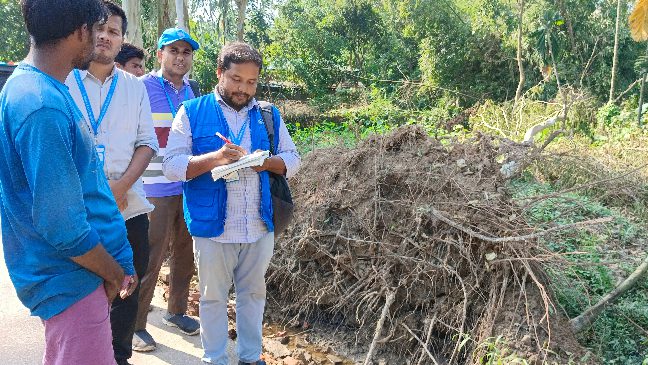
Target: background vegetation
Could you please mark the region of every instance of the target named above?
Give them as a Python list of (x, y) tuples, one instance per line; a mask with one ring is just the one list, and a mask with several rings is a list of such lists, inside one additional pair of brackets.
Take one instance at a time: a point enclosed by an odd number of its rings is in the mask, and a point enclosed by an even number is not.
[[(627, 20), (635, 1), (619, 0), (328, 0), (190, 0), (184, 4), (188, 15), (184, 23), (204, 47), (196, 54), (193, 75), (207, 91), (216, 84), (215, 59), (223, 43), (242, 38), (260, 49), (264, 55), (263, 96), (280, 104), (301, 152), (339, 143), (350, 145), (371, 133), (383, 133), (403, 124), (420, 124), (440, 139), (467, 138), (479, 131), (521, 141), (527, 129), (554, 116), (561, 120), (538, 136), (540, 140), (559, 128), (564, 132), (545, 150), (551, 156), (543, 164), (531, 167), (510, 188), (522, 205), (532, 195), (556, 193), (558, 198), (527, 210), (527, 220), (538, 227), (612, 215), (614, 223), (599, 231), (571, 232), (568, 238), (553, 237), (544, 243), (563, 260), (564, 266), (550, 270), (558, 303), (567, 316), (574, 317), (609, 291), (645, 257), (648, 188), (645, 171), (648, 134), (639, 121), (641, 82), (647, 68), (648, 43), (633, 41)], [(580, 335), (581, 343), (608, 364), (648, 364), (648, 287), (644, 281), (606, 311), (595, 325)], [(28, 43), (16, 0), (0, 0), (0, 61), (18, 61), (26, 55)], [(159, 30), (171, 25), (169, 13), (177, 13), (168, 0), (141, 0), (134, 6), (142, 27), (141, 44), (152, 55)], [(578, 186), (584, 187), (563, 195), (558, 192)], [(149, 69), (156, 67), (152, 56), (147, 61)], [(494, 340), (493, 355), (499, 351)]]

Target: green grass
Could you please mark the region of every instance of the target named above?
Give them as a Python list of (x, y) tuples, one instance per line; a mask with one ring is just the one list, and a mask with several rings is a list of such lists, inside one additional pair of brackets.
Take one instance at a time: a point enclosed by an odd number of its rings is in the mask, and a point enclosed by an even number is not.
[[(622, 275), (627, 275), (635, 269), (634, 264), (627, 262), (633, 257), (623, 257), (609, 247), (624, 249), (646, 236), (645, 229), (629, 220), (618, 212), (603, 205), (591, 197), (570, 193), (557, 198), (544, 200), (534, 205), (526, 211), (526, 218), (529, 223), (540, 228), (547, 227), (550, 223), (565, 224), (601, 217), (612, 217), (613, 221), (604, 227), (569, 230), (543, 239), (542, 243), (553, 252), (563, 254), (568, 264), (564, 265), (547, 267), (558, 303), (570, 318), (575, 317), (615, 287), (618, 279), (611, 267), (615, 265)], [(648, 337), (644, 329), (648, 328), (648, 284), (644, 279), (633, 289), (620, 298), (615, 304), (608, 308), (590, 328), (578, 336), (581, 343), (602, 359), (604, 364), (641, 364), (648, 356)], [(511, 183), (510, 188), (514, 197), (524, 204), (525, 198), (555, 192), (551, 185), (538, 183), (532, 176), (528, 175)]]

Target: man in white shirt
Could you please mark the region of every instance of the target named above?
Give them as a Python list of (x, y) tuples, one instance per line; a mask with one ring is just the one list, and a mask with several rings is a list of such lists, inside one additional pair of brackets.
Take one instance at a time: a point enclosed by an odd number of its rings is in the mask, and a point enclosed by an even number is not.
[[(94, 137), (96, 152), (103, 164), (103, 168), (115, 200), (126, 222), (127, 233), (133, 252), (133, 260), (136, 272), (139, 277), (144, 275), (148, 262), (148, 222), (147, 213), (155, 208), (147, 200), (144, 193), (141, 176), (158, 149), (157, 137), (154, 132), (149, 100), (143, 83), (134, 76), (115, 67), (114, 62), (123, 42), (123, 38), (127, 25), (127, 21), (124, 11), (112, 1), (104, 1), (109, 16), (106, 22), (100, 25), (96, 31), (95, 58), (87, 71), (74, 70), (67, 78), (66, 83), (75, 102), (84, 116), (90, 135)], [(134, 330), (138, 301), (138, 288), (132, 295), (124, 299), (118, 298), (113, 301), (110, 314), (115, 356), (118, 365), (126, 365), (132, 354), (131, 344)]]
[[(270, 193), (269, 172), (288, 177), (295, 176), (300, 164), (300, 157), (284, 123), (275, 107), (273, 111), (278, 140), (273, 156), (265, 160), (262, 166), (240, 169), (232, 176), (214, 181), (210, 172), (214, 167), (229, 164), (239, 159), (249, 151), (270, 150), (271, 145), (259, 105), (254, 98), (262, 65), (261, 55), (248, 44), (237, 42), (224, 46), (218, 58), (218, 86), (214, 92), (199, 98), (184, 102), (173, 122), (162, 168), (165, 176), (171, 181), (184, 181), (185, 220), (193, 238), (200, 288), (201, 339), (204, 350), (203, 362), (220, 365), (230, 365), (226, 351), (227, 337), (227, 307), (229, 290), (233, 281), (236, 293), (237, 331), (237, 350), (240, 364), (266, 365), (260, 358), (262, 347), (262, 323), (266, 296), (265, 275), (274, 249), (274, 229), (272, 199)], [(222, 139), (216, 136), (216, 132), (228, 137)]]

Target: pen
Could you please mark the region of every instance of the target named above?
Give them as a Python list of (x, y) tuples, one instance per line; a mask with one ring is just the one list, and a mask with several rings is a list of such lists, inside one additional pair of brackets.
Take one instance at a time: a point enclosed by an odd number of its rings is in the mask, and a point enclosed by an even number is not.
[(216, 133), (215, 135), (217, 136), (225, 142), (229, 144), (233, 144), (230, 140), (223, 136), (221, 133), (217, 132)]

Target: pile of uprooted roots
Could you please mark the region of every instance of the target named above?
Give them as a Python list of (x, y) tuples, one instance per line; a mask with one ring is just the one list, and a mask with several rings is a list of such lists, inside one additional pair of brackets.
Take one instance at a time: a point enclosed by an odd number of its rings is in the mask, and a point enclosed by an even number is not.
[(580, 351), (559, 311), (553, 307), (543, 269), (531, 259), (545, 252), (537, 243), (538, 234), (531, 230), (506, 192), (506, 182), (500, 171), (503, 166), (528, 154), (523, 146), (481, 135), (472, 141), (443, 143), (428, 136), (422, 128), (410, 126), (400, 128), (389, 135), (371, 137), (354, 148), (332, 148), (312, 152), (304, 159), (299, 177), (290, 182), (297, 208), (295, 222), (278, 242), (269, 273), (269, 287), (287, 310), (307, 315), (326, 313), (342, 319), (356, 330), (357, 346), (365, 346), (369, 359), (374, 353), (387, 351), (412, 364), (462, 364), (481, 363), (481, 358), (488, 350), (483, 344), (496, 341), (524, 357), (540, 361)]

